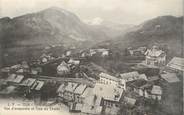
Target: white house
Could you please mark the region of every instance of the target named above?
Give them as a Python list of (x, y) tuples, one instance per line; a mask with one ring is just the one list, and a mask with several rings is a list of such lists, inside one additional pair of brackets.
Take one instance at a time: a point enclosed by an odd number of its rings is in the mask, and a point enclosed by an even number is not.
[(166, 53), (158, 48), (157, 46), (153, 46), (152, 49), (148, 49), (145, 53), (146, 59), (146, 63), (147, 65), (158, 66), (164, 66), (166, 63)]
[(57, 73), (60, 75), (64, 75), (69, 73), (70, 71), (70, 69), (67, 64), (63, 61), (57, 68)]
[(117, 87), (119, 87), (125, 90), (126, 90), (126, 81), (122, 79), (117, 79), (119, 78), (110, 75), (106, 73), (103, 73), (103, 72), (99, 74), (100, 80), (99, 78), (98, 83), (107, 85), (111, 85)]
[(155, 99), (161, 100), (162, 92), (162, 90), (160, 86), (154, 85), (151, 91), (151, 96), (154, 100)]

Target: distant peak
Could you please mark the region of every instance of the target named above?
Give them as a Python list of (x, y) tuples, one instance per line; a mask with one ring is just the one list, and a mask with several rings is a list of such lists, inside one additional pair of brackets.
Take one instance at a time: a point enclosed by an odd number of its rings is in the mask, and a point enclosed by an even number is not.
[(54, 6), (52, 7), (50, 7), (45, 10), (64, 10), (64, 9)]

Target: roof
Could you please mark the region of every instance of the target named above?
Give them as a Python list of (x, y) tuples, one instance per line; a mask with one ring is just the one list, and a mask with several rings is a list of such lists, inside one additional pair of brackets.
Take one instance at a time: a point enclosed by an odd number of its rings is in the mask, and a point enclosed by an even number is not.
[(134, 72), (130, 72), (121, 74), (120, 75), (122, 79), (126, 79), (136, 77), (140, 76), (138, 75), (140, 74), (136, 71), (132, 71)]
[(28, 86), (32, 86), (33, 84), (36, 80), (37, 79), (29, 78), (25, 80), (24, 80), (22, 84), (20, 85)]
[(65, 84), (61, 84), (57, 90), (57, 92), (64, 92), (65, 88)]
[(10, 71), (10, 67), (4, 67), (6, 68), (2, 68), (1, 71), (2, 72), (9, 72)]
[(160, 55), (165, 53), (165, 52), (156, 48), (153, 47), (152, 49), (148, 49), (145, 53), (145, 55), (152, 57), (157, 57), (162, 56)]
[(152, 94), (161, 95), (162, 95), (162, 90), (160, 86), (154, 85), (151, 92)]
[(156, 81), (160, 79), (159, 76), (149, 76), (148, 79), (148, 81)]
[(65, 91), (74, 92), (74, 91), (76, 88), (78, 84), (76, 83), (68, 82), (68, 84), (65, 88)]
[(58, 64), (57, 71), (68, 71), (69, 73), (69, 68), (67, 64), (63, 61), (59, 66)]
[(6, 81), (12, 81), (16, 78), (16, 74), (10, 74), (8, 78), (7, 77)]
[(7, 81), (12, 82), (19, 83), (23, 80), (24, 76), (22, 75), (11, 74), (7, 79)]
[(102, 97), (107, 100), (115, 101), (119, 101), (123, 92), (123, 89), (119, 88), (115, 86), (102, 84), (98, 83), (96, 83), (95, 88), (94, 86), (93, 93), (94, 95)]
[(87, 86), (85, 84), (81, 84), (75, 89), (74, 93), (78, 94), (82, 94), (85, 90)]
[(11, 69), (16, 69), (22, 67), (20, 66), (22, 65), (19, 64), (11, 66)]
[(141, 79), (147, 80), (147, 76), (144, 74), (140, 74), (139, 77)]
[(68, 62), (68, 63), (76, 65), (80, 64), (80, 60), (78, 60), (70, 59)]
[(108, 74), (102, 72), (102, 73), (99, 74), (99, 76), (105, 78), (116, 81), (119, 81), (118, 78), (115, 77)]
[(18, 73), (23, 73), (24, 72), (24, 68), (23, 70), (22, 68), (16, 71)]
[(93, 114), (91, 115), (96, 114), (100, 115), (102, 111), (102, 106), (95, 106), (87, 105), (83, 105), (82, 109), (81, 107), (81, 111), (82, 113)]
[(18, 83), (19, 83), (23, 80), (24, 76), (22, 75), (17, 75), (17, 76), (13, 81), (13, 82)]
[(148, 83), (147, 82), (147, 81), (143, 79), (138, 79), (140, 80), (131, 81), (133, 82), (128, 82), (127, 85), (129, 84), (134, 87), (139, 88), (140, 88)]
[(167, 73), (165, 74), (161, 74), (161, 77), (165, 80), (170, 83), (179, 82), (180, 81), (177, 76), (176, 73)]
[(87, 87), (81, 96), (82, 97), (86, 97), (92, 95), (92, 94), (93, 90), (92, 92), (93, 88)]
[(136, 101), (136, 99), (128, 97), (124, 97), (125, 102), (131, 105), (135, 105)]
[(43, 87), (44, 83), (43, 81), (36, 81), (32, 87), (30, 88), (32, 89), (39, 90)]
[(169, 67), (177, 70), (184, 71), (184, 58), (176, 57), (175, 57), (166, 65)]
[(0, 92), (2, 94), (9, 94), (15, 91), (16, 87), (17, 86), (9, 86), (7, 87)]

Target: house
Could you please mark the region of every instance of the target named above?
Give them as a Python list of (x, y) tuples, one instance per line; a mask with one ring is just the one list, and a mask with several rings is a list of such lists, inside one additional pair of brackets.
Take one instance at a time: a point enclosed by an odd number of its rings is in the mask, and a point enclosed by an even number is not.
[(150, 91), (148, 90), (153, 86), (147, 82), (147, 81), (143, 79), (139, 79), (139, 80), (132, 81), (127, 83), (127, 87), (130, 88), (128, 89), (134, 92), (140, 96), (145, 97), (147, 97), (148, 94), (146, 94)]
[(131, 47), (127, 48), (128, 53), (127, 51), (128, 55), (133, 56), (143, 56), (147, 48), (145, 47), (140, 47), (136, 49), (134, 49)]
[(21, 74), (23, 74), (25, 72), (23, 68), (21, 68), (17, 70), (16, 73)]
[(24, 78), (24, 76), (22, 75), (10, 74), (11, 75), (7, 78), (7, 82), (18, 83), (20, 83)]
[(11, 69), (10, 67), (5, 67), (1, 69), (1, 72), (4, 73), (9, 73)]
[(96, 54), (97, 53), (94, 49), (90, 49), (89, 51), (89, 55), (92, 56)]
[(147, 76), (144, 74), (140, 74), (139, 76), (139, 80), (140, 79), (148, 80)]
[(40, 81), (38, 80), (35, 82), (34, 83), (31, 88), (33, 90), (40, 91), (44, 84), (44, 81)]
[(74, 92), (74, 96), (75, 100), (74, 98), (75, 102), (80, 103), (82, 103), (83, 99), (82, 101), (83, 98), (81, 96), (84, 92), (87, 87), (85, 84), (81, 84), (77, 87), (76, 88)]
[(102, 97), (102, 106), (111, 107), (117, 107), (119, 106), (119, 102), (121, 98), (123, 91), (123, 89), (117, 87), (111, 86), (113, 85), (109, 85), (101, 84), (97, 83), (96, 85), (95, 83), (95, 86), (93, 90), (93, 92), (98, 98), (98, 96)]
[(124, 102), (129, 105), (131, 106), (135, 106), (136, 100), (136, 99), (129, 97), (124, 97)]
[(32, 76), (33, 75), (36, 75), (40, 72), (36, 69), (32, 68), (31, 71)]
[(146, 59), (146, 63), (147, 65), (156, 66), (160, 66), (158, 67), (163, 66), (166, 64), (166, 53), (163, 51), (158, 48), (160, 47), (154, 46), (150, 49), (148, 49), (145, 53)]
[(160, 79), (161, 78), (157, 75), (153, 76), (149, 76), (147, 78), (149, 79), (147, 81), (154, 83), (158, 82)]
[[(78, 103), (73, 103), (71, 109), (72, 107), (72, 110), (78, 111), (85, 114), (101, 115), (102, 113), (102, 112), (106, 113), (117, 114), (118, 110), (119, 112), (120, 101), (123, 91), (123, 89), (117, 87), (112, 85), (108, 85), (104, 84), (96, 83), (94, 88), (87, 87), (81, 95), (82, 103), (76, 102)], [(84, 86), (80, 86), (79, 84), (78, 88), (83, 89), (84, 89)], [(77, 88), (74, 90), (77, 91)], [(102, 111), (103, 109), (104, 111)]]
[(65, 88), (64, 95), (63, 93), (63, 98), (68, 101), (74, 101), (74, 92), (76, 88), (78, 85), (77, 83), (68, 82), (67, 86)]
[(24, 69), (29, 69), (29, 63), (28, 65), (27, 61), (22, 61), (21, 63), (21, 67)]
[(99, 54), (97, 55), (104, 57), (109, 56), (109, 49), (102, 48), (100, 49), (91, 49), (89, 50), (89, 54), (90, 56), (94, 56), (95, 54)]
[(100, 104), (101, 104), (102, 97), (98, 96), (95, 96), (92, 92), (92, 94), (87, 96), (85, 99), (84, 103), (81, 109), (81, 113), (95, 115), (101, 115), (102, 111), (102, 107), (103, 108)]
[(0, 90), (0, 95), (9, 95), (10, 97), (10, 94), (13, 94), (17, 91), (15, 91), (17, 87), (18, 86), (14, 86), (10, 85), (11, 86), (8, 86), (1, 91)]
[(73, 51), (70, 50), (66, 51), (66, 56), (71, 56), (72, 52)]
[(96, 85), (95, 83), (95, 86), (93, 90), (93, 93), (96, 98), (99, 97), (101, 97), (102, 98), (100, 103), (100, 107), (101, 105), (103, 109), (104, 107), (104, 113), (105, 113), (109, 112), (114, 113), (115, 110), (119, 110), (120, 108), (119, 109), (120, 105), (120, 100), (122, 96), (123, 92), (123, 89), (116, 87), (112, 85), (108, 85), (102, 84), (97, 83)]
[(18, 65), (14, 65), (9, 68), (16, 70), (22, 67), (21, 66), (20, 64), (16, 64)]
[(102, 57), (109, 56), (109, 50), (105, 50), (103, 51), (102, 52)]
[(24, 86), (31, 87), (34, 83), (34, 82), (37, 80), (32, 78), (28, 78), (26, 79), (19, 85)]
[(151, 91), (151, 95), (152, 99), (156, 99), (161, 100), (162, 92), (162, 90), (160, 86), (154, 85)]
[(180, 81), (176, 74), (177, 73), (170, 73), (168, 72), (164, 74), (161, 74), (161, 78), (168, 82), (168, 83), (172, 83), (179, 82)]
[(67, 65), (64, 61), (62, 62), (61, 63), (61, 64), (57, 66), (57, 71), (58, 75), (64, 75), (69, 74), (70, 70), (69, 65), (68, 67), (68, 63)]
[(64, 98), (64, 93), (66, 85), (64, 84), (65, 83), (61, 84), (57, 90), (58, 95), (60, 98)]
[(78, 60), (70, 59), (68, 62), (68, 64), (79, 65), (80, 64), (80, 60)]
[(177, 72), (178, 71), (184, 72), (184, 58), (178, 57), (174, 57), (167, 65), (168, 68)]
[(44, 56), (41, 60), (42, 63), (44, 63), (48, 62), (48, 59), (45, 57)]
[(139, 79), (139, 73), (136, 71), (132, 71), (134, 72), (131, 72), (120, 74), (121, 79), (125, 80), (127, 82)]

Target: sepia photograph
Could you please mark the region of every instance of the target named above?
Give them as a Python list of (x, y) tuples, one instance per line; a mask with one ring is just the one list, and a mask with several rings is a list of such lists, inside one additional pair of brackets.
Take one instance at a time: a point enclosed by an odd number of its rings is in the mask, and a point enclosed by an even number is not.
[(184, 109), (184, 99), (183, 95), (184, 59), (183, 6), (184, 0), (0, 0), (0, 115), (77, 115), (183, 115)]

